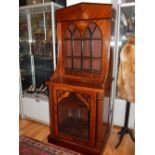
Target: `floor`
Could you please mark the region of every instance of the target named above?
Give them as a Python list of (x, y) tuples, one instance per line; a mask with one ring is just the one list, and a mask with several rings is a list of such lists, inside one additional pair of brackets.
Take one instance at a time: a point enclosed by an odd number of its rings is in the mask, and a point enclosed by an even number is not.
[[(123, 139), (123, 141), (118, 149), (115, 149), (115, 146), (117, 142), (118, 138), (117, 133), (120, 129), (116, 127), (113, 127), (112, 130), (109, 141), (108, 142), (104, 152), (102, 155), (134, 155), (135, 153), (135, 146), (134, 144), (128, 135), (126, 135)], [(43, 142), (47, 143), (47, 136), (49, 135), (50, 131), (49, 127), (45, 125), (32, 121), (28, 120), (25, 120), (19, 119), (19, 126), (20, 132), (19, 130), (20, 135), (24, 135), (38, 140)]]

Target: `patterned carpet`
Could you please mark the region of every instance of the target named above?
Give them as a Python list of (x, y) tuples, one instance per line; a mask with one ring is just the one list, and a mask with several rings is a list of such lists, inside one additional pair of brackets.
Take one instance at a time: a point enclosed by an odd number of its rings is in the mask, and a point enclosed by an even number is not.
[(19, 139), (19, 154), (22, 155), (80, 155), (82, 154), (78, 153), (75, 152), (62, 147), (57, 146), (53, 144), (46, 144), (30, 138), (23, 136), (22, 135)]

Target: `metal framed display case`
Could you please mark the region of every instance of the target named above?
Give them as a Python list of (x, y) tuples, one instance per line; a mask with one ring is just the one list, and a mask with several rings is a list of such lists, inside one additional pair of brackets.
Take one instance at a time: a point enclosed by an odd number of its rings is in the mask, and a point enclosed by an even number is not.
[[(116, 85), (117, 81), (118, 71), (119, 62), (120, 52), (125, 43), (127, 43), (129, 37), (134, 37), (135, 35), (135, 1), (133, 0), (122, 0), (117, 4), (116, 21), (116, 34), (115, 38), (116, 40), (114, 50), (114, 68), (113, 75), (115, 78), (114, 77), (112, 96), (113, 107), (113, 123), (114, 125), (123, 126), (125, 113), (125, 108), (126, 102), (125, 100), (121, 100), (118, 96), (117, 98), (117, 89)], [(130, 128), (134, 128), (134, 106), (133, 104), (131, 105), (129, 121), (129, 126)]]
[[(22, 85), (22, 94), (25, 95), (27, 94), (27, 90), (31, 84), (36, 84), (36, 88), (43, 84), (45, 80), (48, 80), (53, 72), (56, 65), (56, 47), (55, 30), (54, 11), (59, 8), (61, 8), (61, 6), (52, 2), (51, 3), (47, 3), (28, 6), (24, 7), (20, 7), (19, 12), (20, 17), (19, 18), (19, 50), (20, 62), (20, 66)], [(33, 94), (32, 92), (31, 95)]]
[[(56, 39), (55, 35), (56, 31), (55, 22), (55, 10), (56, 10), (63, 7), (62, 6), (53, 2), (49, 2), (51, 3), (47, 3), (31, 5), (22, 7), (19, 8), (19, 56), (21, 81), (21, 85), (22, 91), (21, 90), (22, 97), (21, 102), (23, 102), (23, 106), (22, 104), (23, 110), (20, 111), (24, 111), (24, 105), (25, 101), (24, 100), (25, 98), (30, 99), (34, 99), (34, 103), (36, 100), (37, 102), (41, 100), (42, 101), (48, 102), (48, 95), (47, 88), (45, 85), (45, 81), (50, 79), (50, 77), (53, 73), (56, 66)], [(30, 108), (27, 109), (31, 109), (31, 106)]]

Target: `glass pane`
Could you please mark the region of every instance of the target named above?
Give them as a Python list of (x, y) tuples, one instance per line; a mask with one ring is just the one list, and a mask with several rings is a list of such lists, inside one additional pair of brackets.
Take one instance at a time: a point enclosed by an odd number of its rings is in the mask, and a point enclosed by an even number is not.
[(37, 87), (42, 86), (40, 85), (45, 84), (45, 81), (50, 79), (50, 78), (54, 71), (53, 70), (53, 63), (51, 59), (51, 57), (39, 56), (34, 56), (34, 60), (35, 72), (36, 83)]
[(94, 31), (92, 37), (92, 39), (102, 39), (102, 34), (98, 26), (97, 26)]
[(77, 27), (73, 24), (69, 26), (69, 29), (71, 33), (72, 36), (74, 32), (76, 28)]
[[(81, 60), (82, 44), (80, 32), (76, 26), (77, 25), (72, 24), (72, 26), (71, 24), (67, 30), (66, 28), (65, 37), (64, 35), (65, 45), (65, 55), (66, 60), (65, 65), (66, 63), (65, 67), (68, 69), (81, 69)], [(72, 63), (73, 61), (73, 65)]]
[(102, 34), (98, 26), (97, 26), (94, 31), (92, 37), (92, 56), (95, 57), (101, 57), (102, 55)]
[(19, 33), (20, 41), (24, 40), (27, 41), (28, 41), (28, 27), (27, 20), (27, 16), (20, 16), (19, 27)]
[(32, 37), (34, 40), (35, 41), (44, 40), (44, 36), (45, 38), (44, 33), (44, 24), (43, 13), (38, 13), (40, 14), (32, 14), (31, 17), (32, 31)]
[(89, 29), (91, 30), (91, 34), (92, 34), (96, 27), (97, 26), (96, 23), (92, 23), (90, 24), (89, 25)]
[(101, 69), (101, 60), (99, 59), (93, 59), (92, 64), (92, 70), (95, 71), (100, 71)]
[(85, 32), (84, 30), (83, 38), (86, 39), (91, 39), (91, 30), (88, 28), (86, 28)]
[(59, 4), (63, 6), (66, 6), (66, 0), (54, 0), (54, 2)]
[(72, 44), (71, 46), (72, 42), (71, 40), (65, 40), (65, 52), (66, 56), (72, 56)]
[(35, 55), (43, 55), (44, 53), (44, 44), (43, 40), (45, 39), (44, 32), (44, 27), (43, 14), (41, 13), (39, 14), (35, 14), (31, 15), (32, 32), (32, 37), (33, 41), (32, 48), (32, 53)]
[(76, 69), (81, 69), (81, 58), (74, 58), (73, 61), (73, 68)]
[(20, 52), (20, 56), (27, 54), (31, 53), (30, 52), (29, 44), (28, 40), (29, 42), (28, 33), (28, 27), (27, 20), (27, 16), (20, 16), (19, 21), (19, 44)]
[(31, 16), (32, 34), (32, 52), (34, 56), (35, 77), (37, 87), (39, 87), (43, 84), (45, 84), (45, 81), (50, 79), (50, 78), (54, 71), (53, 64), (53, 50), (52, 41), (51, 22), (51, 13), (47, 12), (43, 12), (43, 13), (32, 14)]
[(128, 3), (135, 2), (135, 0), (122, 0), (122, 3)]
[(124, 35), (123, 34), (125, 35), (127, 32), (127, 35), (130, 34), (134, 35), (135, 33), (135, 6), (130, 6), (126, 7), (122, 7), (121, 10), (120, 17), (121, 15), (120, 26), (120, 35)]
[(90, 70), (90, 58), (83, 58), (83, 69), (88, 70)]
[[(82, 46), (81, 48), (82, 45), (80, 33), (78, 29), (76, 27), (76, 29), (73, 36), (73, 56), (81, 56), (81, 52), (82, 48), (81, 50)], [(73, 59), (73, 61), (74, 61), (74, 60)]]
[(91, 52), (91, 40), (84, 40), (83, 43), (83, 58), (85, 56), (90, 57), (91, 54), (90, 50)]
[(51, 18), (51, 13), (49, 12), (48, 14), (46, 11), (45, 16), (45, 20), (46, 24), (45, 22), (46, 34), (46, 40), (51, 43), (52, 43), (52, 31)]
[(102, 55), (102, 41), (100, 40), (92, 40), (92, 56), (95, 57), (100, 57), (101, 59)]
[(28, 31), (27, 16), (25, 15), (19, 17), (19, 61), (20, 65), (21, 79), (23, 92), (22, 90), (23, 94), (27, 88), (32, 84), (32, 78), (31, 63), (30, 48), (29, 44)]
[(74, 40), (73, 45), (73, 56), (81, 56), (81, 40)]
[(65, 65), (66, 68), (68, 69), (72, 69), (72, 58), (66, 58)]
[(32, 83), (32, 78), (31, 63), (31, 56), (29, 55), (23, 55), (25, 56), (21, 56), (20, 59), (20, 68), (21, 76), (22, 84), (23, 94), (26, 89), (27, 91), (27, 89)]
[(73, 35), (73, 39), (81, 39), (81, 36), (79, 31), (76, 27), (76, 29)]
[[(117, 65), (118, 67), (118, 72), (119, 72), (121, 68), (120, 65), (120, 53), (124, 51), (126, 51), (126, 53), (133, 53), (133, 51), (135, 47), (134, 46), (135, 42), (134, 44), (135, 36), (135, 7), (134, 5), (132, 6), (126, 6), (121, 8), (120, 17), (120, 23), (119, 28), (120, 32), (119, 37), (119, 46), (117, 47), (119, 52), (118, 59), (119, 57), (118, 61), (119, 60)], [(120, 97), (120, 94), (118, 94), (120, 92), (119, 90), (122, 86), (119, 85), (121, 84), (117, 84), (117, 92), (117, 97)], [(133, 76), (129, 76), (127, 82), (128, 80), (130, 81), (130, 85), (131, 85), (135, 82), (132, 81), (134, 80), (130, 78)], [(132, 57), (131, 61), (132, 60), (134, 61), (133, 57)], [(128, 45), (128, 46), (125, 45), (129, 44)], [(132, 62), (131, 65), (132, 67)], [(133, 55), (131, 56), (135, 56)], [(130, 44), (132, 45), (129, 45)], [(127, 47), (129, 48), (126, 48)]]
[[(58, 104), (58, 114), (59, 134), (62, 135), (67, 135), (75, 138), (84, 140), (88, 141), (89, 137), (89, 108), (87, 104), (82, 101), (84, 98), (81, 95), (80, 97), (75, 94), (73, 92), (69, 94), (68, 97), (63, 98)], [(82, 98), (82, 100), (81, 99), (79, 98)]]
[(68, 28), (65, 33), (65, 39), (71, 39), (72, 38), (71, 33)]

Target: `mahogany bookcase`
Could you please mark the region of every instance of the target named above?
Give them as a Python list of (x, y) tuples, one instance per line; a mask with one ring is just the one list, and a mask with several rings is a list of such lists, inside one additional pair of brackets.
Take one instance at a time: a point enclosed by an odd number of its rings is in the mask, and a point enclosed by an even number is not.
[(111, 126), (109, 119), (110, 111), (110, 91), (112, 79), (112, 54), (110, 51), (110, 41), (112, 17), (112, 5), (108, 4), (79, 3), (75, 5), (61, 9), (56, 11), (57, 32), (58, 48), (58, 61), (56, 69), (50, 80), (46, 82), (49, 88), (50, 114), (51, 133), (48, 137), (48, 141), (77, 151), (85, 154), (94, 155), (100, 154), (104, 147), (109, 137)]

